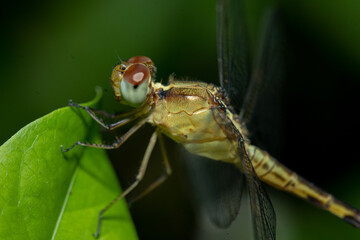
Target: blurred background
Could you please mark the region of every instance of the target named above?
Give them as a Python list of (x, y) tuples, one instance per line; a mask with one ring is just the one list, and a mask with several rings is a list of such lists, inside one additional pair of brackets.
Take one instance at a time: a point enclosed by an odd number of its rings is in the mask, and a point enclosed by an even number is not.
[[(117, 54), (124, 59), (137, 55), (150, 56), (158, 67), (157, 78), (165, 81), (172, 72), (178, 77), (217, 83), (215, 0), (177, 0), (89, 1), (85, 3), (70, 1), (9, 1), (1, 7), (0, 68), (0, 100), (1, 104), (0, 135), (1, 144), (28, 123), (58, 108), (66, 106), (69, 99), (79, 102), (89, 101), (94, 95), (94, 86), (99, 85), (105, 90), (103, 109), (109, 111), (116, 111), (117, 105), (113, 97), (108, 78), (113, 65), (119, 62)], [(360, 1), (344, 0), (340, 4), (335, 1), (303, 1), (279, 1), (280, 15), (285, 42), (286, 62), (284, 85), (283, 141), (278, 156), (280, 161), (304, 177), (348, 203), (360, 208), (360, 166), (358, 150), (359, 123), (360, 53)], [(179, 146), (170, 140), (166, 142), (174, 173), (166, 183), (150, 194), (132, 205), (131, 211), (140, 239), (249, 239), (251, 234), (249, 210), (246, 201), (242, 205), (241, 214), (230, 229), (220, 230), (213, 228), (199, 207), (191, 201), (193, 197), (181, 161)], [(287, 194), (268, 188), (277, 216), (277, 239), (360, 239), (360, 231), (331, 215)], [(115, 165), (123, 187), (128, 186), (133, 180), (147, 144), (145, 137), (151, 135), (152, 127), (145, 127), (118, 150), (108, 152)], [(246, 0), (249, 19), (250, 39), (256, 39), (263, 8), (275, 1)], [(159, 150), (156, 149), (144, 186), (162, 173)]]

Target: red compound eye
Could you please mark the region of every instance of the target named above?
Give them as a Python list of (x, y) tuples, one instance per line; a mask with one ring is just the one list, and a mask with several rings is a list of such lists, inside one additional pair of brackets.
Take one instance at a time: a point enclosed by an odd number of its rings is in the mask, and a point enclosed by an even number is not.
[(148, 63), (148, 64), (152, 63), (152, 61), (149, 57), (143, 56), (135, 56), (127, 60), (128, 63)]
[(136, 86), (140, 84), (149, 79), (150, 73), (149, 69), (144, 65), (142, 64), (137, 63), (128, 67), (125, 72), (123, 78), (128, 82)]

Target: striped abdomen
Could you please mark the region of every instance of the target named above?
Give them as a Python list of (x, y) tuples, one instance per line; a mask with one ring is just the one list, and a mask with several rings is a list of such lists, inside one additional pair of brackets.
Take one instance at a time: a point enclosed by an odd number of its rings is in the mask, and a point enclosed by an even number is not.
[(317, 187), (313, 184), (287, 168), (266, 152), (252, 145), (247, 145), (248, 154), (256, 173), (260, 180), (278, 189), (289, 192), (321, 208), (326, 210), (350, 223), (351, 224), (359, 228), (360, 226), (360, 212), (356, 209), (335, 198), (330, 194)]

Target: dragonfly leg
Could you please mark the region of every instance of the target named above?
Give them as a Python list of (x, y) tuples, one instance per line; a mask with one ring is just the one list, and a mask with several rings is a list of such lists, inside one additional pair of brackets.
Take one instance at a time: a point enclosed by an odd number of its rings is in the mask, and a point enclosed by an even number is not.
[(163, 174), (160, 176), (149, 186), (140, 194), (129, 201), (129, 205), (130, 205), (143, 197), (156, 188), (160, 185), (171, 175), (172, 171), (167, 155), (166, 150), (164, 143), (163, 135), (157, 130), (158, 138), (162, 155), (164, 167), (165, 167)]
[(109, 209), (116, 203), (123, 198), (135, 188), (143, 178), (145, 174), (151, 154), (155, 145), (157, 138), (157, 131), (155, 131), (152, 135), (146, 150), (142, 161), (137, 175), (135, 180), (126, 190), (103, 209), (100, 211), (99, 215), (99, 219), (97, 231), (94, 235), (97, 239), (100, 234), (102, 219), (104, 212), (105, 212)]
[(62, 145), (60, 146), (63, 152), (67, 152), (73, 148), (78, 145), (83, 146), (98, 148), (105, 149), (114, 149), (119, 147), (133, 134), (142, 126), (145, 124), (146, 120), (147, 119), (143, 119), (143, 120), (135, 125), (123, 135), (119, 138), (112, 144), (108, 145), (106, 144), (102, 144), (84, 143), (79, 141), (75, 143), (70, 147), (66, 149), (64, 149)]
[[(82, 106), (76, 103), (75, 103), (71, 100), (69, 100), (69, 106), (71, 106), (79, 108), (86, 110), (89, 115), (98, 123), (103, 127), (109, 130), (112, 130), (118, 127), (122, 126), (138, 117), (136, 114), (130, 114), (134, 112), (132, 111), (127, 113), (122, 115), (123, 114), (111, 114), (101, 110), (96, 110), (91, 108), (87, 106)], [(98, 114), (106, 117), (111, 119), (124, 117), (130, 115), (130, 117), (125, 118), (117, 122), (110, 124), (105, 124), (103, 120), (97, 116), (95, 115)]]

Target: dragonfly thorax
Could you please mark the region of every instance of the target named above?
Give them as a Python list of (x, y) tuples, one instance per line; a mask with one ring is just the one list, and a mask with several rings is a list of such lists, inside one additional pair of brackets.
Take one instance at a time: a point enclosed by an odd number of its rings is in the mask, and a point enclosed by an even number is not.
[[(184, 146), (190, 152), (194, 154), (207, 157), (215, 160), (219, 160), (227, 162), (233, 162), (237, 160), (237, 143), (227, 129), (225, 125), (226, 121), (225, 118), (232, 117), (221, 94), (221, 88), (215, 87), (214, 85), (201, 82), (179, 81), (172, 80), (169, 85), (164, 86), (159, 83), (154, 84), (154, 94), (159, 96), (154, 99), (154, 103), (152, 113), (148, 118), (148, 122), (157, 127), (166, 135)], [(236, 125), (240, 125), (233, 119), (232, 119)]]

